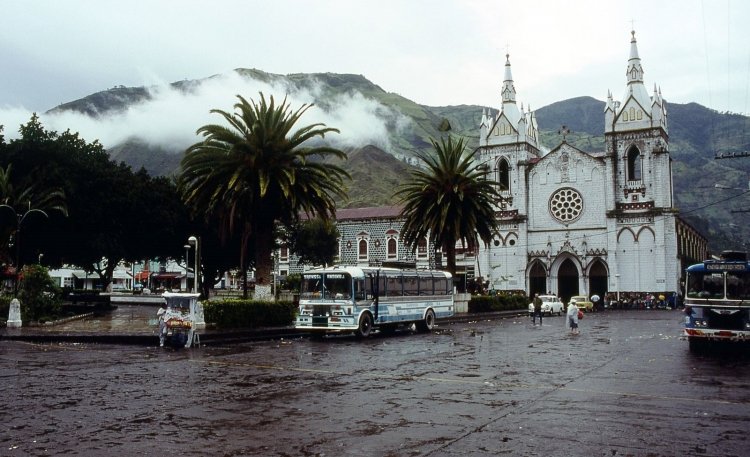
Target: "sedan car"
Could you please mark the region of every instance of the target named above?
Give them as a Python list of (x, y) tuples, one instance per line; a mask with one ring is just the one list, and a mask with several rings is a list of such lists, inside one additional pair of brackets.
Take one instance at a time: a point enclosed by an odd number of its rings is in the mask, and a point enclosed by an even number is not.
[[(539, 295), (539, 297), (542, 301), (542, 313), (549, 315), (556, 314), (561, 315), (563, 311), (563, 304), (557, 296), (551, 295)], [(534, 306), (533, 301), (529, 305), (529, 314), (533, 315), (534, 310)]]
[(571, 296), (569, 303), (574, 303), (581, 310), (587, 312), (593, 312), (594, 304), (585, 296), (580, 295), (578, 296)]

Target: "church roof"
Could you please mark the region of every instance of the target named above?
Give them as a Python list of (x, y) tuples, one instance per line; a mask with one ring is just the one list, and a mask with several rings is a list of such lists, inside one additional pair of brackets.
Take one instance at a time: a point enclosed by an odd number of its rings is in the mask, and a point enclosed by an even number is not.
[(400, 216), (401, 210), (404, 208), (401, 206), (385, 206), (381, 207), (349, 208), (336, 210), (335, 219), (338, 221), (350, 220), (371, 219), (396, 218)]

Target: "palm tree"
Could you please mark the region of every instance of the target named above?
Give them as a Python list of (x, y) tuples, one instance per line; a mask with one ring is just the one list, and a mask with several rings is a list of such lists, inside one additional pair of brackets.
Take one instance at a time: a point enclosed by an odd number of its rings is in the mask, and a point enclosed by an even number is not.
[(465, 146), (463, 139), (454, 141), (450, 136), (446, 142), (443, 138), (439, 143), (431, 139), (436, 155), (418, 154), (425, 167), (413, 170), (409, 181), (400, 186), (395, 195), (404, 206), (401, 213), (405, 220), (402, 232), (402, 237), (406, 245), (415, 250), (419, 242), (429, 236), (436, 246), (443, 249), (447, 256), (448, 270), (451, 274), (456, 275), (456, 244), (458, 240), (468, 247), (476, 247), (480, 238), (487, 245), (498, 228), (493, 203), (500, 198), (495, 182), (487, 179), (488, 171), (481, 165), (474, 162), (476, 151), (464, 154)]
[(338, 130), (319, 123), (306, 126), (292, 132), (294, 125), (312, 105), (305, 104), (294, 112), (285, 98), (277, 107), (272, 96), (267, 100), (261, 92), (259, 103), (238, 95), (239, 102), (234, 105), (234, 114), (219, 110), (210, 111), (222, 116), (229, 126), (213, 124), (203, 126), (196, 132), (205, 138), (188, 148), (181, 164), (182, 168), (179, 182), (183, 200), (196, 213), (206, 215), (206, 220), (217, 220), (225, 235), (239, 233), (242, 241), (240, 260), (242, 271), (247, 271), (246, 256), (251, 238), (254, 246), (255, 264), (258, 286), (268, 286), (273, 263), (271, 255), (275, 243), (274, 230), (278, 223), (287, 224), (297, 220), (301, 212), (330, 220), (335, 212), (335, 197), (346, 197), (344, 179), (350, 177), (343, 169), (324, 160), (329, 157), (346, 159), (344, 152), (318, 142), (313, 146), (303, 145), (308, 141)]
[[(18, 272), (23, 264), (20, 247), (20, 237), (24, 222), (29, 218), (40, 216), (48, 217), (49, 211), (58, 211), (66, 217), (68, 213), (65, 192), (59, 188), (45, 188), (37, 182), (30, 184), (20, 183), (20, 185), (15, 185), (12, 175), (12, 164), (8, 164), (5, 168), (0, 168), (0, 211), (3, 230), (3, 236), (9, 237), (7, 258), (15, 257), (14, 263)], [(11, 254), (10, 245), (15, 244), (15, 254)]]

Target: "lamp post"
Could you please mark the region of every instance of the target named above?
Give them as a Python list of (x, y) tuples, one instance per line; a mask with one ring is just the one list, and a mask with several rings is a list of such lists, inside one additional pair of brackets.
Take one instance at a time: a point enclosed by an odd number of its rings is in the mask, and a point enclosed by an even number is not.
[(616, 284), (615, 283), (616, 289), (616, 299), (618, 304), (618, 306), (620, 301), (619, 282), (620, 274), (618, 273), (619, 274), (615, 274)]
[(184, 247), (186, 253), (185, 258), (186, 285), (186, 290), (190, 290), (189, 285), (189, 253), (190, 245), (186, 244), (182, 247)]
[(190, 236), (188, 239), (188, 243), (191, 245), (195, 245), (194, 264), (194, 292), (198, 294), (199, 280), (199, 272), (198, 268), (199, 262), (199, 239), (195, 236)]
[(20, 215), (12, 206), (5, 204), (0, 204), (0, 208), (5, 208), (13, 212), (16, 220), (16, 224), (15, 237), (14, 241), (16, 250), (16, 267), (15, 290), (18, 291), (18, 276), (20, 268), (20, 236), (22, 223), (30, 214), (39, 213), (48, 218), (48, 214), (41, 209), (31, 208), (31, 202), (29, 202), (29, 209)]

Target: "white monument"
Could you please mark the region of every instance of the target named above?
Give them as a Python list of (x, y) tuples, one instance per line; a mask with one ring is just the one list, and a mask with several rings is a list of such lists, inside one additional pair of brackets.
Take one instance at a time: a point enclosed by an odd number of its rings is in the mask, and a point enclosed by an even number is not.
[(18, 328), (22, 327), (20, 304), (19, 300), (14, 298), (10, 303), (8, 320), (6, 324), (8, 328)]

